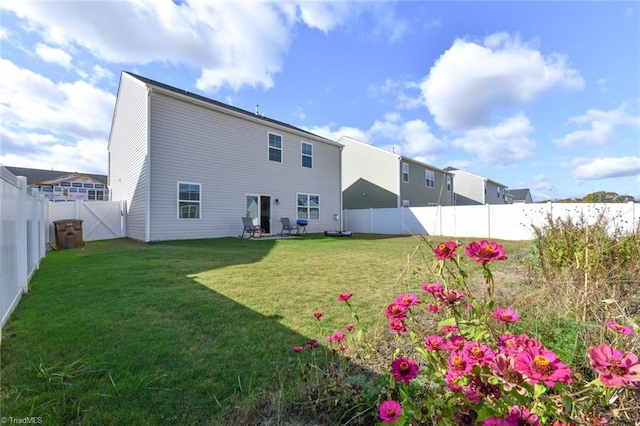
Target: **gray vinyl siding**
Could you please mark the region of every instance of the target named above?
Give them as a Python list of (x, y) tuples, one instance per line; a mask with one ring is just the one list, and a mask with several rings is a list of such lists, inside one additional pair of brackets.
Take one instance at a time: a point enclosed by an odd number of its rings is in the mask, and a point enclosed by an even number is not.
[[(503, 195), (506, 192), (506, 187), (486, 178), (460, 170), (454, 170), (450, 171), (455, 175), (454, 181), (455, 183), (456, 205), (502, 204), (505, 203)], [(505, 190), (500, 192), (500, 197), (497, 196), (497, 187)]]
[(146, 196), (148, 177), (145, 163), (147, 156), (147, 90), (144, 85), (126, 74), (122, 74), (109, 140), (109, 184), (111, 199), (116, 201), (125, 200), (127, 204), (127, 237), (145, 241), (146, 217)]
[(342, 183), (344, 209), (381, 208), (394, 208), (399, 206), (399, 185), (398, 174), (400, 170), (399, 156), (376, 147), (352, 139), (345, 136), (338, 141), (344, 145), (342, 156), (343, 166), (343, 176)]
[[(402, 200), (409, 200), (410, 207), (423, 207), (427, 206), (431, 203), (438, 205), (448, 206), (453, 204), (452, 191), (447, 190), (446, 183), (445, 173), (439, 169), (428, 167), (423, 163), (415, 162), (409, 159), (403, 157), (401, 161), (409, 165), (409, 182), (402, 182), (402, 169), (399, 175)], [(428, 170), (434, 172), (434, 187), (426, 187), (425, 172)]]
[[(272, 125), (268, 122), (260, 123), (151, 90), (150, 183), (151, 241), (236, 236), (242, 231), (241, 217), (245, 216), (245, 196), (249, 194), (271, 196), (271, 233), (280, 232), (280, 217), (289, 217), (293, 222), (296, 218), (296, 193), (320, 194), (320, 220), (309, 220), (308, 232), (321, 232), (328, 229), (340, 229), (340, 224), (333, 216), (340, 213), (340, 147)], [(201, 184), (201, 218), (185, 220), (177, 218), (177, 181)], [(268, 160), (268, 132), (282, 135), (282, 163)], [(301, 167), (301, 140), (313, 144), (313, 168)], [(279, 204), (273, 203), (277, 197)]]

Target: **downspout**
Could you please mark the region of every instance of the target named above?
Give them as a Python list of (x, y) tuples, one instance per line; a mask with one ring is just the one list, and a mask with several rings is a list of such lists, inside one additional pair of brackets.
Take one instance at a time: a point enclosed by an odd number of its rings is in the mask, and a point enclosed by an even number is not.
[(151, 207), (150, 203), (151, 193), (151, 171), (150, 167), (151, 143), (150, 137), (151, 127), (151, 111), (150, 113), (151, 105), (150, 98), (151, 96), (152, 88), (147, 85), (147, 107), (146, 111), (147, 115), (146, 122), (146, 152), (144, 169), (146, 170), (145, 195), (145, 242), (150, 243), (151, 216), (150, 211)]
[(339, 215), (340, 213), (339, 227), (340, 231), (344, 231), (344, 214), (343, 203), (342, 176), (343, 178), (342, 171), (342, 156), (344, 145), (339, 147), (339, 191), (340, 195), (339, 200)]

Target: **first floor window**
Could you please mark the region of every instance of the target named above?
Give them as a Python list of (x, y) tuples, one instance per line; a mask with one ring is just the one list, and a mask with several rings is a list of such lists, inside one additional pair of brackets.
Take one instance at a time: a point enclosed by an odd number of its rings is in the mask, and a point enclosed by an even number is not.
[(88, 190), (88, 199), (91, 200), (103, 200), (105, 199), (104, 192), (103, 190)]
[(320, 204), (319, 199), (319, 195), (299, 193), (297, 195), (297, 220), (319, 219), (319, 210)]
[(402, 201), (402, 205), (405, 209), (406, 208), (410, 207), (410, 203), (409, 200), (404, 200)]
[(268, 133), (268, 146), (269, 152), (268, 156), (270, 161), (282, 162), (282, 136), (276, 134)]
[(185, 183), (178, 183), (178, 219), (200, 219), (201, 192), (201, 184)]
[(433, 188), (435, 187), (435, 174), (433, 171), (429, 170), (425, 170), (425, 183), (426, 187)]

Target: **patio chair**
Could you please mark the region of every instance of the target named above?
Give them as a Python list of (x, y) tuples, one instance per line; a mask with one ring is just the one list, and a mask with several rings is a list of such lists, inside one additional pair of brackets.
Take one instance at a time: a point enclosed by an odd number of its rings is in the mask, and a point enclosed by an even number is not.
[(253, 220), (249, 217), (242, 217), (243, 225), (243, 230), (240, 236), (242, 238), (259, 238), (264, 236), (264, 229), (259, 225), (254, 225)]
[(281, 236), (285, 234), (286, 233), (287, 235), (291, 235), (293, 231), (295, 231), (297, 236), (298, 235), (300, 231), (300, 227), (297, 223), (293, 224), (291, 223), (289, 218), (288, 217), (285, 217), (281, 218), (282, 228), (282, 229), (280, 233)]

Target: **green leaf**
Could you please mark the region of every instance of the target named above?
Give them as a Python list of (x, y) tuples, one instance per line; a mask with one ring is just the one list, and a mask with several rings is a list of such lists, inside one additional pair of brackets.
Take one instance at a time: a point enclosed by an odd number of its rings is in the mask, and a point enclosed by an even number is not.
[(536, 399), (546, 392), (547, 388), (547, 387), (544, 383), (540, 382), (539, 382), (534, 385), (534, 399)]

